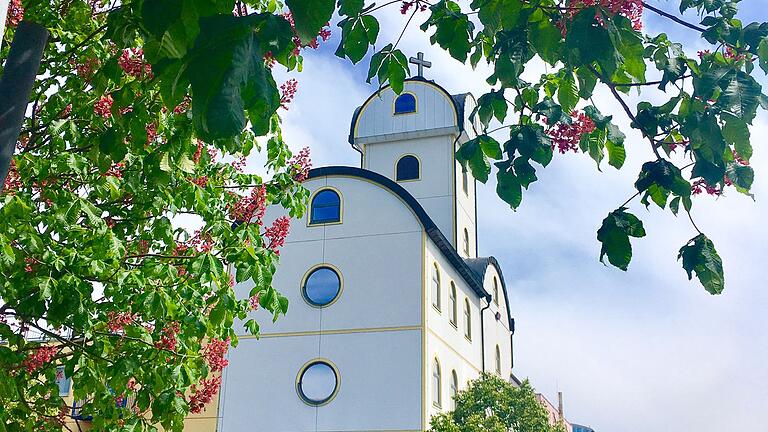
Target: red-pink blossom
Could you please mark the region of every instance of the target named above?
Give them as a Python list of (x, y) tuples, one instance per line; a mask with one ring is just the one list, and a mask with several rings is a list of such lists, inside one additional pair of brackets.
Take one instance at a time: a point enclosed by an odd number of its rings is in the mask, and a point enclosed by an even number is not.
[(293, 100), (297, 91), (298, 82), (295, 78), (291, 78), (280, 86), (281, 96), (280, 101), (281, 107), (287, 110), (289, 105)]
[(38, 370), (52, 361), (52, 360), (58, 352), (58, 347), (52, 345), (50, 346), (42, 346), (30, 352), (22, 363), (22, 365), (27, 372), (31, 374)]
[(288, 166), (290, 167), (293, 178), (298, 182), (302, 182), (308, 178), (312, 165), (310, 155), (310, 150), (308, 147), (304, 147), (288, 161)]
[(218, 376), (211, 379), (204, 379), (199, 382), (199, 385), (193, 385), (192, 388), (193, 393), (190, 398), (188, 404), (192, 413), (199, 413), (203, 411), (206, 405), (210, 403), (218, 392), (221, 382), (221, 377)]
[(16, 193), (23, 185), (15, 160), (12, 159), (10, 164), (8, 173), (5, 180), (2, 192), (11, 195)]
[(24, 15), (24, 9), (21, 0), (11, 0), (8, 6), (7, 21), (7, 25), (10, 27), (14, 27), (18, 25), (23, 19)]
[(122, 53), (118, 60), (118, 64), (127, 75), (137, 78), (151, 78), (152, 76), (151, 64), (145, 62), (144, 58), (143, 49), (139, 48), (126, 48)]
[(244, 169), (247, 164), (246, 160), (246, 156), (240, 156), (239, 158), (234, 160), (231, 164), (231, 165), (235, 170), (239, 172), (243, 172)]
[(194, 184), (201, 188), (205, 188), (207, 186), (208, 182), (208, 177), (206, 176), (200, 176), (196, 178), (190, 178), (189, 181)]
[(290, 218), (283, 216), (276, 219), (271, 226), (265, 229), (264, 236), (270, 240), (268, 246), (272, 250), (279, 255), (279, 248), (283, 246), (290, 229)]
[(160, 336), (159, 340), (155, 343), (155, 347), (159, 349), (167, 350), (171, 351), (175, 351), (177, 344), (177, 335), (180, 330), (180, 326), (178, 322), (170, 322), (163, 327)]
[(228, 365), (228, 361), (224, 358), (228, 350), (230, 343), (230, 338), (220, 340), (216, 338), (212, 338), (210, 342), (203, 347), (202, 354), (211, 371), (218, 372)]
[(111, 116), (111, 109), (114, 101), (111, 95), (105, 95), (98, 100), (94, 105), (94, 113), (97, 115), (102, 117), (106, 119)]
[(249, 300), (249, 306), (252, 311), (254, 311), (258, 309), (260, 305), (260, 296), (258, 293), (248, 298), (250, 299)]
[(237, 202), (230, 206), (229, 211), (230, 217), (235, 221), (255, 223), (260, 224), (266, 210), (266, 187), (262, 185), (263, 186), (252, 188), (250, 195), (240, 197)]
[(110, 311), (107, 316), (108, 319), (107, 326), (110, 332), (115, 333), (119, 333), (123, 332), (125, 326), (132, 324), (136, 318), (135, 315), (128, 312), (124, 312)]
[(187, 95), (185, 95), (184, 98), (181, 103), (175, 107), (174, 106), (173, 113), (176, 114), (181, 114), (187, 111), (191, 105), (191, 98)]
[(546, 132), (552, 141), (552, 147), (557, 149), (560, 153), (565, 153), (568, 151), (578, 152), (579, 148), (579, 142), (583, 136), (594, 131), (596, 126), (592, 119), (584, 113), (579, 111), (571, 112), (572, 122), (569, 124), (561, 122), (548, 129)]
[(121, 179), (123, 175), (123, 171), (125, 167), (125, 163), (121, 162), (119, 163), (112, 164), (112, 166), (103, 174), (102, 175), (106, 177), (111, 176), (111, 177), (115, 177), (119, 179)]

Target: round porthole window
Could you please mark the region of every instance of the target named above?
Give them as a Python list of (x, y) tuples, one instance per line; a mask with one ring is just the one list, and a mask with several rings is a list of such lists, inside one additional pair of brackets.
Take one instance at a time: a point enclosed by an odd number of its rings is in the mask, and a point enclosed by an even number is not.
[(341, 290), (341, 280), (339, 274), (333, 269), (327, 266), (323, 266), (315, 269), (306, 277), (302, 291), (303, 295), (307, 302), (313, 306), (320, 307), (326, 306), (332, 303), (338, 296)]
[(322, 405), (330, 401), (335, 395), (338, 389), (338, 376), (336, 371), (331, 365), (326, 362), (318, 360), (310, 363), (304, 367), (300, 373), (297, 385), (298, 393), (305, 402), (311, 405)]

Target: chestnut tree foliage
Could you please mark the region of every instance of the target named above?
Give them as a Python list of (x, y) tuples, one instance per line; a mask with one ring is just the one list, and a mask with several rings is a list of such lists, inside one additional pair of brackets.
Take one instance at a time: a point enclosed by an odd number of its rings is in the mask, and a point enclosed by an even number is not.
[(479, 378), (470, 382), (467, 388), (458, 392), (455, 398), (453, 411), (442, 413), (432, 417), (430, 432), (565, 432), (565, 426), (561, 424), (550, 424), (549, 414), (542, 404), (537, 400), (536, 395), (528, 380), (524, 381), (520, 387), (515, 387), (507, 381), (493, 374), (484, 374)]
[[(632, 257), (631, 239), (646, 235), (642, 222), (628, 209), (633, 200), (688, 216), (697, 235), (679, 250), (683, 268), (714, 295), (725, 288), (722, 264), (713, 244), (692, 222), (693, 196), (700, 193), (719, 194), (731, 189), (748, 195), (752, 182), (750, 124), (768, 101), (753, 75), (768, 71), (768, 24), (736, 20), (738, 0), (680, 0), (679, 11), (695, 10), (701, 22), (692, 23), (638, 0), (503, 0), (441, 1), (289, 0), (11, 0), (0, 56), (4, 62), (18, 27), (32, 23), (51, 32), (13, 158), (0, 195), (0, 430), (59, 429), (69, 410), (55, 388), (56, 366), (74, 381), (74, 396), (97, 430), (180, 430), (185, 415), (203, 410), (217, 392), (227, 346), (237, 344), (236, 321), (257, 335), (259, 326), (248, 312), (261, 307), (277, 317), (287, 311), (287, 300), (270, 285), (290, 217), (302, 215), (307, 194), (300, 184), (309, 168), (306, 152), (293, 156), (281, 138), (279, 109), (287, 107), (297, 87), (294, 80), (277, 85), (272, 70), (301, 71), (303, 51), (329, 38), (328, 22), (337, 22), (341, 33), (336, 54), (355, 63), (370, 58), (368, 78), (400, 92), (409, 73), (407, 58), (396, 41), (380, 41), (377, 13), (386, 7), (400, 7), (406, 26), (419, 23), (429, 39), (461, 63), (490, 64), (489, 92), (480, 96), (474, 113), (481, 125), (476, 137), (460, 147), (456, 157), (483, 183), (495, 172), (498, 195), (514, 209), (555, 152), (582, 152), (619, 170), (626, 159), (625, 134), (592, 101), (597, 88), (608, 89), (655, 156), (641, 167), (632, 197), (607, 215), (597, 233), (601, 258), (626, 271)], [(700, 36), (711, 48), (694, 55), (664, 34), (643, 34), (642, 13), (658, 14)], [(242, 173), (243, 158), (256, 150), (264, 153), (269, 174), (266, 178)], [(628, 106), (627, 95), (656, 87), (666, 98)], [(266, 205), (282, 205), (287, 216), (266, 227), (261, 220)], [(546, 62), (549, 71), (530, 83), (521, 77), (528, 66)], [(247, 298), (236, 298), (232, 283), (252, 278), (256, 285)], [(46, 337), (44, 342), (26, 337), (31, 330)], [(200, 229), (188, 230), (185, 218), (194, 219)]]

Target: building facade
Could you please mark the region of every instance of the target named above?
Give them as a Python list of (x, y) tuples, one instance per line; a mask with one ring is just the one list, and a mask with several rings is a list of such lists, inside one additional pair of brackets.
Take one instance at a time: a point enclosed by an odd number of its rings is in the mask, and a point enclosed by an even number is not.
[[(424, 431), (432, 414), (452, 408), (452, 396), (483, 371), (511, 378), (514, 322), (510, 315), (507, 288), (498, 262), (492, 257), (477, 257), (475, 180), (455, 159), (455, 150), (474, 135), (470, 115), (476, 103), (470, 94), (452, 95), (433, 82), (418, 77), (408, 80), (400, 96), (386, 86), (370, 96), (354, 114), (350, 130), (350, 145), (361, 154), (361, 168), (335, 166), (313, 169), (305, 185), (312, 193), (306, 218), (294, 220), (272, 285), (290, 300), (289, 313), (273, 324), (262, 324), (260, 339), (242, 334), (238, 348), (231, 351), (223, 379), (218, 411), (218, 430), (225, 432), (258, 431), (282, 432), (335, 431)], [(246, 296), (254, 284), (245, 282), (235, 287), (239, 296)], [(282, 215), (279, 208), (268, 208), (265, 224)], [(251, 316), (263, 323), (269, 321), (266, 311), (254, 311)]]

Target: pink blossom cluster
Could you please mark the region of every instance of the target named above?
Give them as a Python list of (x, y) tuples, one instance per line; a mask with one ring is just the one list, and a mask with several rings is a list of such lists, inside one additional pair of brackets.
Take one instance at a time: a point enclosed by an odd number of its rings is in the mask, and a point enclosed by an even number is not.
[(261, 224), (266, 208), (266, 187), (262, 185), (252, 189), (250, 195), (240, 197), (237, 202), (230, 206), (229, 211), (230, 217), (236, 221)]
[(107, 119), (111, 116), (111, 109), (114, 102), (111, 95), (105, 95), (100, 98), (94, 105), (93, 112), (97, 115)]
[(7, 25), (10, 27), (14, 27), (18, 25), (23, 19), (24, 13), (24, 9), (21, 0), (11, 0), (8, 6), (7, 21)]
[(211, 379), (203, 379), (199, 382), (199, 386), (193, 385), (192, 390), (193, 393), (190, 398), (188, 404), (192, 413), (199, 413), (203, 411), (206, 405), (210, 403), (218, 392), (221, 382), (221, 377), (218, 376)]
[(709, 195), (717, 196), (722, 195), (723, 192), (721, 188), (717, 186), (718, 185), (713, 186), (709, 184), (703, 179), (698, 179), (691, 185), (691, 191), (693, 195), (697, 195), (701, 194), (705, 192)]
[(74, 66), (78, 76), (86, 81), (90, 81), (100, 65), (100, 61), (96, 58), (86, 58), (84, 61), (80, 62), (74, 60), (70, 60), (70, 65)]
[(202, 155), (202, 151), (205, 146), (205, 143), (201, 140), (197, 139), (197, 146), (196, 151), (193, 156), (193, 163), (198, 164)]
[(258, 293), (248, 298), (250, 299), (249, 300), (249, 306), (252, 311), (254, 311), (258, 309), (260, 305), (260, 296)]
[(54, 346), (42, 346), (30, 352), (22, 363), (22, 367), (29, 373), (33, 373), (52, 361), (52, 360), (58, 352), (58, 347)]
[(290, 229), (290, 218), (283, 216), (276, 219), (271, 226), (266, 228), (264, 234), (269, 240), (268, 248), (272, 250), (279, 255), (279, 248), (283, 246)]
[(422, 0), (412, 0), (408, 1), (402, 1), (400, 9), (401, 14), (405, 15), (411, 7), (416, 6), (418, 10), (423, 12), (428, 8), (428, 4)]
[(246, 160), (246, 156), (240, 156), (240, 157), (234, 160), (231, 164), (231, 165), (235, 170), (239, 172), (243, 172), (244, 169), (247, 164)]
[[(581, 9), (594, 6), (598, 6), (603, 8), (613, 15), (619, 14), (629, 19), (632, 23), (634, 29), (638, 31), (642, 29), (642, 16), (644, 9), (643, 0), (568, 0), (567, 6), (569, 13), (569, 18), (573, 18)], [(557, 23), (564, 37), (566, 32), (567, 23), (562, 21)]]
[(177, 344), (177, 335), (180, 331), (180, 324), (177, 322), (171, 322), (166, 324), (161, 331), (159, 340), (154, 344), (157, 349), (169, 350), (170, 351), (175, 351)]
[(281, 95), (280, 102), (281, 107), (287, 110), (289, 105), (293, 100), (297, 91), (298, 86), (298, 82), (295, 78), (291, 78), (280, 86)]
[(294, 180), (301, 182), (305, 181), (308, 177), (312, 166), (309, 147), (304, 147), (288, 161), (288, 166), (290, 167)]
[(548, 129), (546, 132), (552, 141), (552, 147), (557, 149), (561, 154), (571, 151), (577, 152), (579, 149), (579, 142), (583, 136), (594, 131), (596, 126), (592, 119), (582, 112), (578, 111), (571, 112), (572, 122), (569, 124), (561, 122)]
[(120, 179), (123, 177), (123, 171), (125, 167), (125, 163), (121, 162), (119, 163), (115, 163), (103, 174), (101, 174), (105, 177), (110, 177), (108, 176), (114, 177)]
[(197, 229), (193, 235), (185, 244), (177, 246), (177, 250), (180, 251), (189, 249), (193, 249), (198, 252), (209, 252), (213, 249), (214, 245), (213, 239), (209, 233), (203, 233), (201, 229)]
[(191, 105), (191, 98), (187, 95), (185, 95), (183, 100), (173, 109), (173, 113), (178, 115), (183, 113), (187, 111)]
[(145, 126), (145, 130), (147, 135), (147, 144), (151, 144), (151, 143), (155, 142), (158, 136), (157, 127), (158, 127), (157, 123), (153, 122)]
[(220, 340), (216, 338), (212, 338), (210, 342), (203, 348), (202, 355), (212, 372), (221, 372), (228, 364), (228, 360), (224, 358), (228, 350), (230, 343), (230, 338)]
[(144, 56), (143, 49), (139, 48), (126, 48), (122, 53), (118, 60), (118, 64), (126, 74), (135, 78), (153, 78), (151, 65), (144, 60)]
[(136, 315), (132, 314), (128, 312), (124, 312), (110, 311), (107, 316), (107, 327), (111, 333), (120, 333), (124, 331), (124, 327), (132, 324), (136, 319)]
[(2, 192), (11, 195), (16, 193), (23, 185), (15, 160), (12, 159), (10, 164), (8, 173), (5, 180)]
[(208, 181), (208, 177), (206, 176), (201, 176), (194, 178), (190, 178), (189, 181), (194, 184), (201, 188), (203, 188), (207, 187)]
[[(293, 53), (294, 55), (298, 55), (302, 46), (302, 42), (297, 33), (296, 34), (295, 22), (291, 12), (287, 12), (282, 15), (290, 24), (294, 34), (292, 39), (295, 46)], [(320, 30), (317, 36), (305, 46), (315, 49), (319, 47), (319, 40), (326, 41), (330, 38), (331, 34), (329, 27), (331, 23), (326, 23)]]
[(276, 60), (272, 52), (270, 51), (264, 55), (264, 61), (265, 67), (269, 68), (269, 69), (273, 68), (276, 62)]
[(24, 267), (25, 272), (30, 273), (34, 271), (34, 267), (33, 267), (37, 262), (37, 260), (31, 257), (25, 257), (24, 262), (25, 260), (25, 269)]

